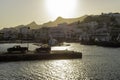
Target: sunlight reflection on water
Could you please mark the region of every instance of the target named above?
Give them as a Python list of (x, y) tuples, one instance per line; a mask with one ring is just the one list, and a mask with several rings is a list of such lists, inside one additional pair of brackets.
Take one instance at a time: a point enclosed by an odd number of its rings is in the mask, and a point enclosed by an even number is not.
[(94, 46), (89, 46), (81, 45), (78, 43), (71, 43), (71, 46), (55, 47), (52, 48), (52, 50), (56, 50), (56, 49), (60, 50), (62, 49), (67, 50), (65, 49), (71, 50), (78, 51), (83, 53), (83, 58), (81, 59), (70, 59), (58, 60), (54, 60), (30, 61), (13, 62), (3, 63), (1, 61), (0, 66), (0, 79), (3, 80), (120, 80), (120, 48), (109, 48)]
[(69, 61), (65, 60), (61, 60), (57, 61), (52, 61), (51, 63), (52, 67), (52, 71), (51, 68), (49, 71), (53, 74), (51, 75), (58, 76), (62, 79), (66, 79), (67, 77), (66, 78), (67, 74), (66, 74), (68, 71), (67, 72), (68, 68), (70, 72), (71, 69), (72, 71), (72, 65), (71, 67)]

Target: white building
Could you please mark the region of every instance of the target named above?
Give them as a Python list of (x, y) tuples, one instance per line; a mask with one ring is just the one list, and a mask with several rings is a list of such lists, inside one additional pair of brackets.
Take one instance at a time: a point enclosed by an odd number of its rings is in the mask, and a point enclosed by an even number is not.
[(97, 30), (96, 31), (94, 35), (95, 36), (95, 40), (98, 41), (110, 41), (111, 37), (110, 38), (110, 34), (107, 28), (106, 27), (102, 27), (104, 28), (101, 28)]
[(13, 39), (17, 38), (17, 30), (14, 28), (5, 28), (1, 30), (1, 33), (3, 33), (3, 38), (6, 39)]
[(27, 34), (31, 33), (30, 32), (30, 31), (29, 27), (21, 27), (20, 29), (19, 27), (18, 33)]
[(54, 38), (59, 39), (57, 38), (61, 39), (59, 38), (63, 39), (65, 36), (64, 29), (63, 28), (58, 26), (59, 27), (54, 27), (50, 28), (49, 32), (49, 36), (50, 35)]

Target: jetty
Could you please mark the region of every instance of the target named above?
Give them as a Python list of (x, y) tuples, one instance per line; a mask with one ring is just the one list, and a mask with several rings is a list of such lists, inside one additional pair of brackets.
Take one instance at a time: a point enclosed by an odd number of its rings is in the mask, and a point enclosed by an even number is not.
[(52, 51), (49, 53), (43, 53), (45, 52), (41, 53), (43, 52), (39, 53), (34, 53), (32, 52), (23, 54), (21, 53), (17, 54), (19, 53), (15, 54), (8, 53), (4, 54), (2, 54), (0, 56), (0, 62), (4, 62), (15, 61), (23, 61), (38, 60), (44, 60), (59, 59), (79, 59), (77, 58), (81, 59), (82, 57), (82, 53), (81, 52), (67, 51)]

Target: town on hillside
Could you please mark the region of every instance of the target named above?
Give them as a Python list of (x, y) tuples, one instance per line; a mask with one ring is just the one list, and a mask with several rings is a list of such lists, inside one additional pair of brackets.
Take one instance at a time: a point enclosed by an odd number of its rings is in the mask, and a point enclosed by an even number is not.
[[(9, 28), (5, 28), (1, 30), (0, 31), (0, 41), (3, 42), (3, 41), (16, 42), (21, 40), (24, 41), (37, 42), (41, 42), (46, 43), (51, 38), (55, 39), (60, 42), (72, 42), (87, 41), (91, 41), (91, 40), (95, 42), (95, 41), (100, 42), (100, 41), (113, 42), (120, 42), (120, 13), (101, 13), (101, 15), (87, 15), (83, 17), (74, 19), (68, 19), (60, 18), (55, 21), (51, 22), (46, 23), (43, 25), (38, 25), (34, 22), (28, 25), (22, 25), (15, 27)], [(57, 24), (58, 25), (53, 25), (53, 24)]]

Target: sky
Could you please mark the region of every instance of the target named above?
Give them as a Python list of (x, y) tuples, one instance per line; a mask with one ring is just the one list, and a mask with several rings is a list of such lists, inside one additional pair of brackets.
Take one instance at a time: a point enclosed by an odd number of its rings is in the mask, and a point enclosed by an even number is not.
[(12, 27), (23, 24), (24, 25), (28, 24), (33, 21), (34, 21), (38, 24), (42, 24), (46, 22), (55, 20), (58, 16), (60, 16), (64, 18), (74, 18), (82, 16), (88, 14), (86, 15), (97, 14), (105, 13), (114, 12), (120, 12), (120, 0), (0, 0), (0, 29), (3, 28), (8, 27)]

